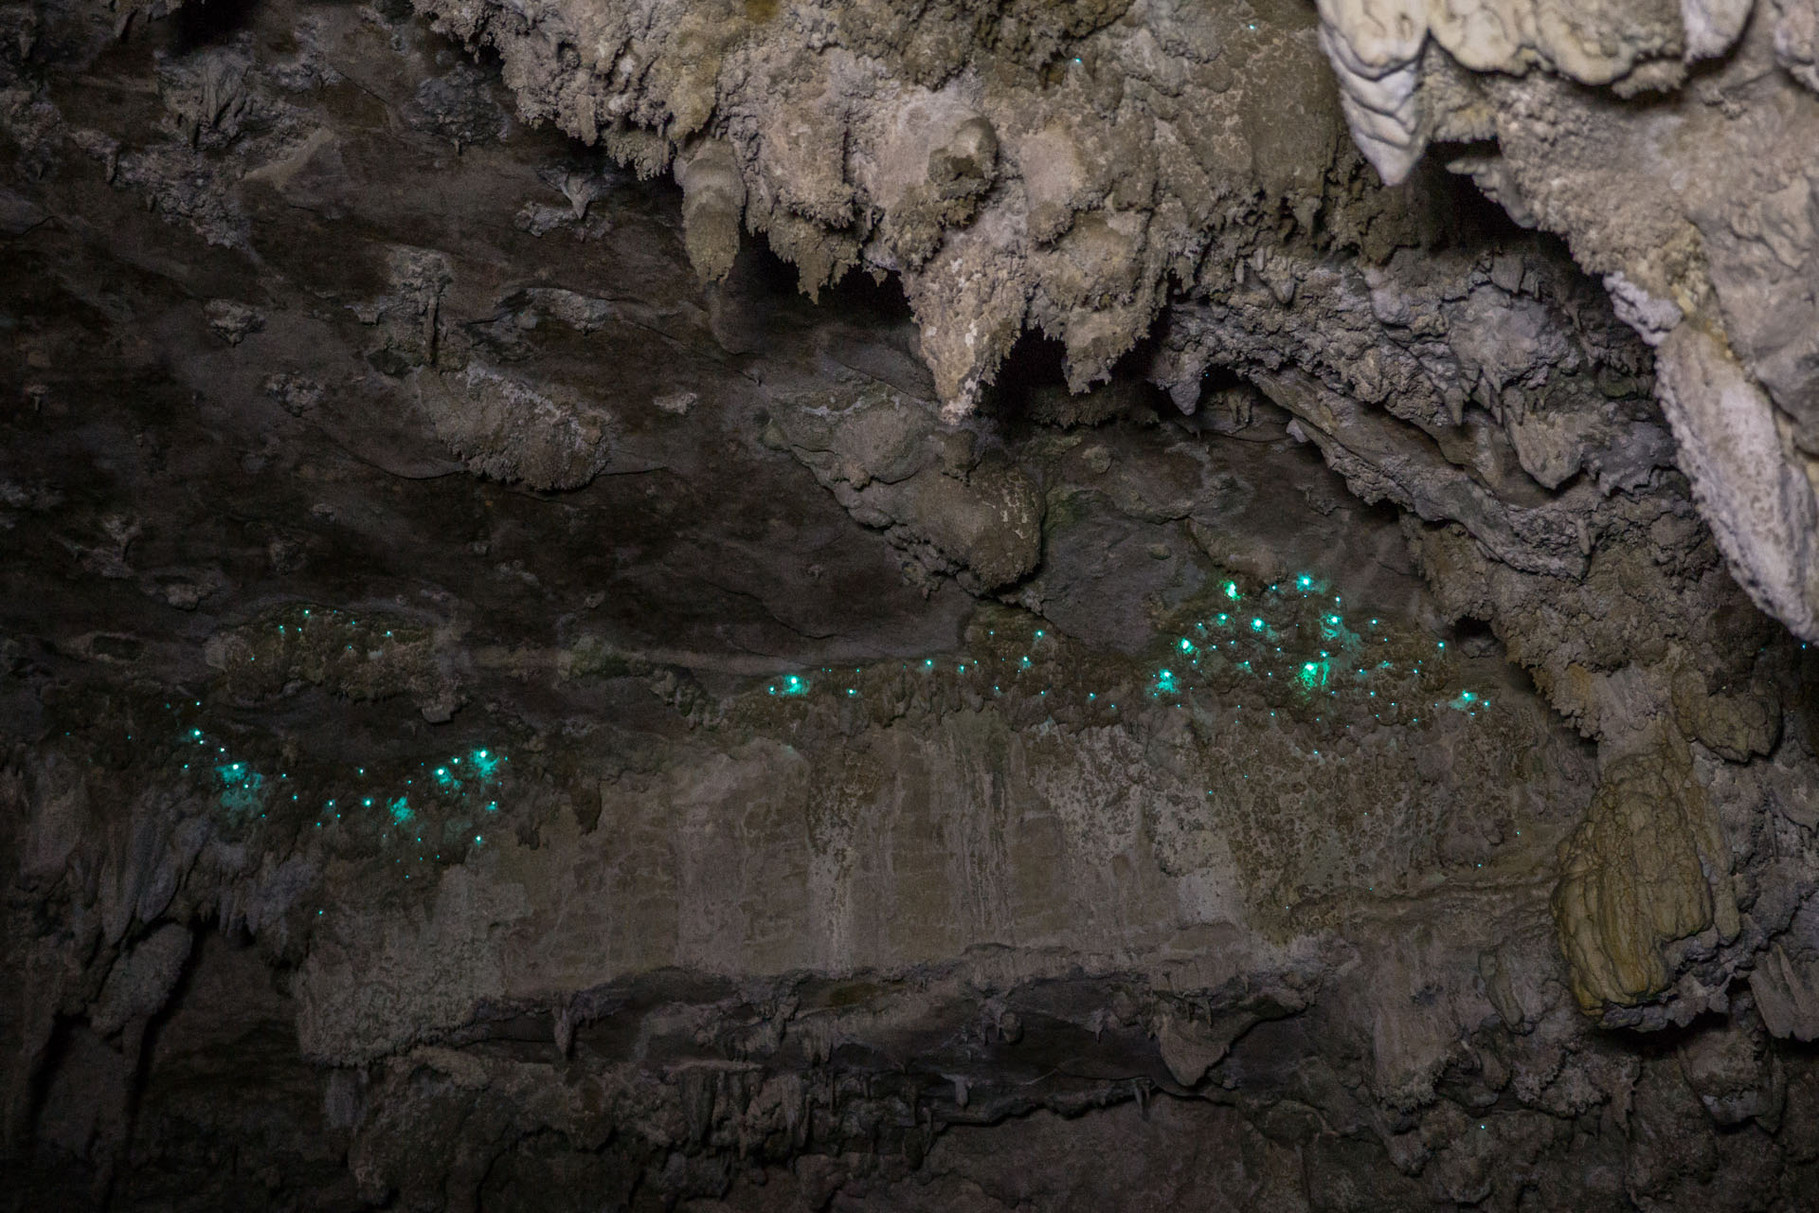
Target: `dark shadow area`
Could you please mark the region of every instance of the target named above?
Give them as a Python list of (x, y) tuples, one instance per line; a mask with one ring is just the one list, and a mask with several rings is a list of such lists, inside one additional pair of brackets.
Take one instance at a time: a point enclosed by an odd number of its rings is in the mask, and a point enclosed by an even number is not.
[(806, 325), (822, 325), (832, 316), (852, 325), (868, 327), (889, 327), (914, 323), (913, 313), (895, 274), (877, 278), (872, 272), (856, 267), (821, 289), (813, 300), (801, 288), (799, 268), (776, 253), (764, 234), (744, 233), (733, 270), (724, 281), (708, 290), (736, 296), (749, 303), (766, 302), (783, 319)]
[(1453, 622), (1449, 630), (1448, 643), (1457, 645), (1466, 655), (1475, 657), (1484, 656), (1501, 648), (1501, 643), (1494, 634), (1489, 621), (1471, 616), (1464, 616)]
[(1501, 153), (1493, 140), (1479, 143), (1436, 144), (1429, 148), (1406, 181), (1389, 191), (1400, 194), (1415, 216), (1421, 248), (1426, 251), (1488, 247), (1524, 242), (1540, 234), (1515, 222), (1502, 206), (1485, 195), (1469, 176), (1448, 171), (1446, 164), (1465, 156), (1495, 156)]
[(170, 23), (171, 51), (176, 54), (186, 54), (206, 46), (227, 40), (235, 34), (251, 28), (258, 0), (205, 0), (183, 4), (167, 19)]
[(1142, 376), (1153, 354), (1149, 342), (1142, 343), (1119, 359), (1107, 380), (1096, 382), (1080, 393), (1069, 390), (1066, 346), (1036, 330), (1026, 330), (1018, 340), (981, 396), (979, 414), (1000, 424), (1009, 438), (1027, 437), (1041, 428), (1098, 427), (1123, 418), (1148, 427), (1177, 412), (1164, 392)]
[[(859, 323), (892, 326), (914, 323), (914, 315), (899, 279), (894, 273), (880, 277), (865, 269), (855, 268), (821, 291), (819, 307)], [(766, 252), (771, 258), (782, 261), (766, 247)], [(747, 237), (756, 243), (763, 237)]]

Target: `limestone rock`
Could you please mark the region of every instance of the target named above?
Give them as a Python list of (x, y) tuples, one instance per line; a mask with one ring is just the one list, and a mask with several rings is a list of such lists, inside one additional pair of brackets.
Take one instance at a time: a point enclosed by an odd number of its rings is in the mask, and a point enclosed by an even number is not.
[(22, 1208), (914, 1209), (1793, 1208), (1812, 1204), (1819, 1018), (1819, 655), (1797, 635), (1810, 599), (1813, 28), (1800, 4), (1679, 3), (691, 0), (125, 8), (0, 4), (0, 571), (0, 1170)]
[(1670, 977), (1659, 950), (1663, 944), (1714, 928), (1721, 939), (1735, 938), (1740, 926), (1729, 871), (1729, 852), (1704, 793), (1692, 779), (1689, 759), (1681, 747), (1665, 741), (1653, 749), (1607, 763), (1586, 822), (1563, 850), (1560, 883), (1553, 896), (1554, 911), (1573, 978), (1573, 991), (1582, 1008), (1592, 1011), (1605, 1002), (1629, 1004), (1662, 991)]

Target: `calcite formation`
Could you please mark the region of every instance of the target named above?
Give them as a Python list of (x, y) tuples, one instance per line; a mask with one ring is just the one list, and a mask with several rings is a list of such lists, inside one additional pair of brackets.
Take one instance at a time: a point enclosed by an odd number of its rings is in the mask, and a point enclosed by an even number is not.
[(1561, 6), (1525, 3), (1454, 6), (1357, 3), (1322, 4), (1322, 40), (1344, 86), (1350, 127), (1387, 182), (1404, 179), (1430, 141), (1490, 143), (1496, 151), (1453, 162), (1487, 184), (1512, 216), (1566, 236), (1580, 265), (1603, 278), (1620, 315), (1660, 352), (1658, 394), (1675, 433), (1683, 467), (1722, 549), (1755, 601), (1807, 640), (1819, 638), (1819, 565), (1812, 550), (1819, 469), (1812, 411), (1819, 392), (1819, 247), (1813, 238), (1819, 191), (1808, 150), (1819, 140), (1819, 103), (1810, 66), (1814, 8), (1797, 0), (1756, 5), (1734, 0), (1719, 4)]
[(1819, 1196), (1819, 677), (1814, 432), (1819, 19), (1810, 3), (774, 0), (87, 3), (0, 6), (0, 890), (0, 1150), (8, 1208), (1005, 1209), (1811, 1208)]
[[(423, 5), (449, 33), (499, 51), (522, 112), (609, 148), (648, 173), (673, 168), (686, 191), (694, 264), (710, 279), (727, 270), (741, 221), (799, 267), (808, 290), (858, 264), (898, 274), (918, 316), (922, 348), (949, 413), (970, 410), (1019, 332), (1035, 327), (1065, 344), (1072, 387), (1098, 380), (1145, 335), (1173, 288), (1214, 294), (1250, 269), (1275, 291), (1295, 289), (1271, 255), (1283, 234), (1330, 235), (1360, 222), (1331, 145), (1336, 109), (1365, 156), (1391, 186), (1407, 179), (1430, 143), (1473, 146), (1447, 165), (1476, 179), (1518, 222), (1566, 235), (1582, 268), (1602, 277), (1620, 314), (1664, 354), (1659, 394), (1705, 517), (1754, 600), (1807, 640), (1819, 639), (1813, 411), (1819, 403), (1819, 323), (1811, 146), (1819, 142), (1819, 104), (1810, 91), (1814, 15), (1809, 3), (1563, 4), (1331, 0), (1312, 16), (1298, 5), (1076, 4), (907, 7), (885, 2), (744, 7), (673, 0), (657, 7), (472, 2)], [(1660, 105), (1621, 103), (1665, 93)], [(1339, 87), (1318, 70), (1322, 51)]]

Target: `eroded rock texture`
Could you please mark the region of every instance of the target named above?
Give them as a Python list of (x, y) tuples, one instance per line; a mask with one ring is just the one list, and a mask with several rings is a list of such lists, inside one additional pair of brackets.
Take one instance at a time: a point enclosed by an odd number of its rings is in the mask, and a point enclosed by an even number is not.
[(1812, 69), (1815, 10), (1809, 2), (1558, 6), (1520, 3), (1449, 6), (1337, 1), (1322, 5), (1322, 38), (1345, 90), (1347, 115), (1361, 145), (1389, 181), (1401, 180), (1430, 141), (1481, 144), (1449, 166), (1470, 174), (1520, 222), (1565, 234), (1580, 265), (1602, 276), (1616, 309), (1660, 353), (1658, 395), (1678, 440), (1681, 461), (1715, 536), (1755, 601), (1808, 640), (1819, 637), (1819, 558), (1815, 552), (1819, 385), (1818, 243), (1819, 191), (1810, 150), (1819, 140), (1819, 89)]
[(561, 1209), (1804, 1209), (1819, 1201), (1819, 748), (1810, 438), (1815, 19), (1808, 6), (732, 3), (208, 4), (0, 8), (0, 321), (6, 332), (0, 473), (0, 1056), (8, 1208)]
[(1250, 268), (1276, 291), (1295, 289), (1273, 254), (1298, 234), (1326, 247), (1368, 226), (1379, 208), (1358, 203), (1358, 162), (1334, 146), (1336, 112), (1387, 182), (1405, 180), (1430, 142), (1457, 146), (1446, 166), (1471, 176), (1520, 223), (1567, 235), (1581, 268), (1602, 278), (1620, 315), (1662, 353), (1658, 393), (1707, 522), (1755, 601), (1807, 640), (1819, 639), (1819, 465), (1819, 320), (1811, 147), (1819, 143), (1811, 3), (1419, 3), (1414, 0), (1331, 0), (1315, 16), (1302, 4), (1097, 3), (956, 5), (664, 3), (652, 6), (434, 1), (423, 6), (454, 36), (498, 50), (520, 108), (653, 173), (670, 168), (689, 193), (690, 255), (704, 277), (726, 272), (743, 224), (797, 264), (809, 291), (856, 264), (899, 273), (920, 324), (922, 348), (949, 413), (969, 410), (1020, 332), (1032, 326), (1065, 343), (1072, 387), (1097, 380), (1147, 332), (1171, 288), (1216, 295)]

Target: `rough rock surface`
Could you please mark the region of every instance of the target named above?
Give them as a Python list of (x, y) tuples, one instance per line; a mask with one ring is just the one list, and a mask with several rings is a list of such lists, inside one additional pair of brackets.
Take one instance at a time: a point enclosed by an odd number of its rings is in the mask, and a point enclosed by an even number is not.
[(1811, 1208), (1819, 1190), (1819, 663), (1812, 637), (1810, 156), (1816, 23), (1809, 5), (1004, 3), (327, 4), (0, 6), (0, 873), (0, 1099), (7, 1208), (1375, 1209)]
[(1609, 2), (1580, 6), (1515, 3), (1450, 6), (1336, 0), (1322, 4), (1322, 41), (1343, 83), (1350, 126), (1387, 181), (1402, 180), (1430, 140), (1481, 145), (1451, 165), (1471, 174), (1521, 222), (1566, 235), (1579, 265), (1603, 278), (1620, 315), (1660, 351), (1658, 391), (1699, 503), (1722, 549), (1756, 602), (1806, 639), (1819, 639), (1819, 461), (1819, 181), (1809, 149), (1819, 142), (1819, 93), (1811, 68), (1816, 9), (1806, 0), (1700, 2), (1671, 6)]
[(921, 347), (949, 413), (970, 409), (1021, 331), (1035, 327), (1065, 343), (1072, 387), (1099, 379), (1144, 336), (1173, 289), (1244, 286), (1244, 260), (1275, 291), (1294, 289), (1271, 255), (1284, 236), (1339, 238), (1379, 217), (1357, 199), (1358, 164), (1334, 153), (1334, 113), (1342, 113), (1357, 146), (1391, 185), (1407, 179), (1430, 142), (1470, 147), (1447, 165), (1476, 179), (1518, 222), (1567, 235), (1580, 266), (1603, 279), (1620, 314), (1663, 353), (1659, 392), (1701, 509), (1754, 601), (1808, 640), (1819, 640), (1819, 294), (1819, 186), (1808, 151), (1819, 139), (1812, 61), (1819, 18), (1806, 0), (1565, 4), (1510, 0), (1447, 6), (1406, 0), (1322, 0), (1317, 16), (1297, 3), (1071, 0), (1066, 4), (910, 5), (883, 0), (759, 5), (673, 0), (654, 5), (425, 0), (440, 29), (498, 51), (521, 112), (608, 148), (647, 174), (672, 168), (689, 194), (690, 254), (706, 278), (726, 273), (743, 224), (798, 266), (810, 292), (856, 264), (899, 273), (920, 322)]

